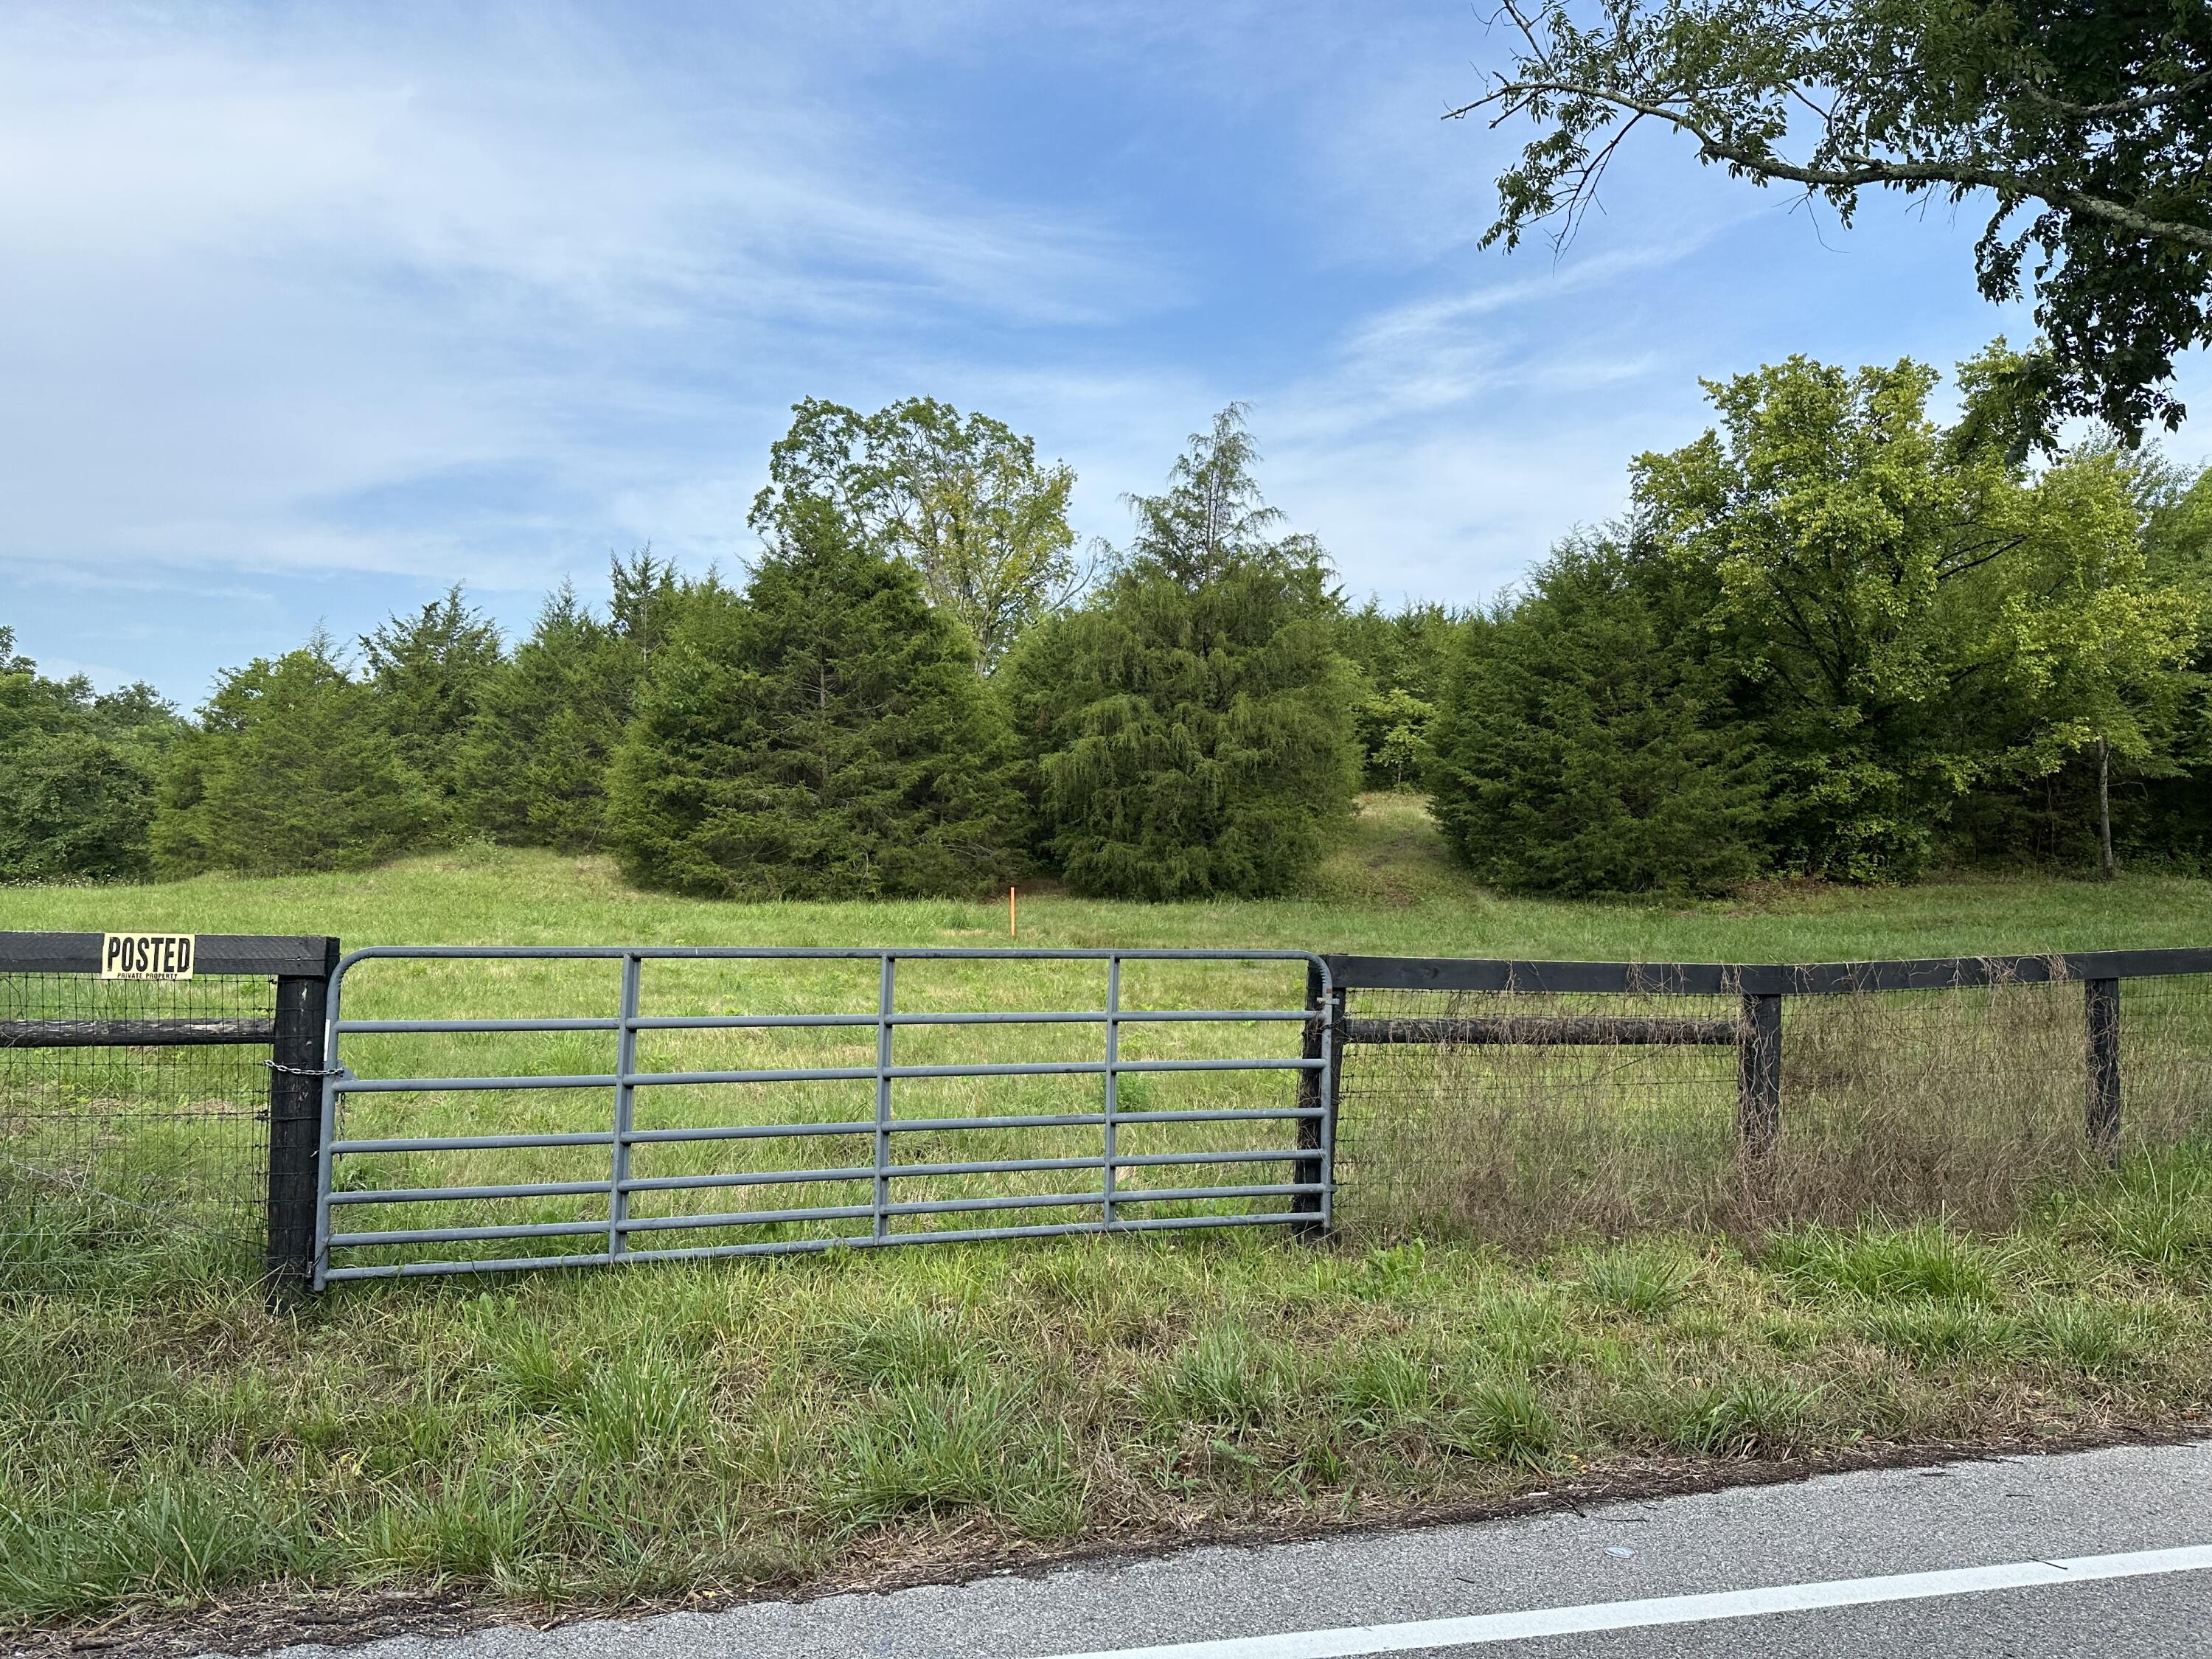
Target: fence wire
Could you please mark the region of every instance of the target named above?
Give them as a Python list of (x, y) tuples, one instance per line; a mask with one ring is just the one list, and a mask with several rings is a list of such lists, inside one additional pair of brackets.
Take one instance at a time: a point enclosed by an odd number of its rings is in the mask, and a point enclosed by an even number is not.
[[(1943, 1212), (1972, 1224), (2001, 1224), (2037, 1192), (2085, 1172), (2099, 1157), (2085, 1130), (2087, 1083), (2083, 985), (2063, 981), (1936, 990), (1791, 995), (1784, 998), (1780, 1140), (1766, 1164), (1747, 1164), (1740, 1149), (1738, 1049), (1733, 1043), (1667, 1039), (1667, 1029), (1741, 1019), (1735, 997), (1354, 989), (1346, 994), (1349, 1021), (1510, 1021), (1524, 1041), (1346, 1044), (1336, 1139), (1340, 1224), (1354, 1236), (1463, 1235), (1528, 1246), (1572, 1233), (1716, 1227), (1744, 1234), (1790, 1221)], [(2169, 1146), (2212, 1132), (2212, 976), (2179, 975), (2122, 981), (2122, 1152)], [(1611, 1025), (1639, 1041), (1589, 1041)]]
[(102, 980), (88, 974), (0, 973), (0, 1259), (10, 1280), (38, 1279), (37, 1268), (118, 1245), (159, 1246), (191, 1233), (252, 1244), (264, 1225), (269, 1091), (268, 1048), (258, 1046), (44, 1047), (27, 1028), (142, 1022), (267, 1023), (274, 1011), (273, 980), (222, 975), (180, 981)]

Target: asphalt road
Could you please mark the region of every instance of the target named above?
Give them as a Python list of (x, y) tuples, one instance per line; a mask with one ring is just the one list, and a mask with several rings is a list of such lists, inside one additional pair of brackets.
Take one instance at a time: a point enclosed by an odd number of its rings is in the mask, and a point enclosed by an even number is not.
[[(2212, 1443), (1843, 1475), (1527, 1518), (1241, 1548), (1221, 1547), (945, 1587), (565, 1626), (549, 1632), (497, 1628), (453, 1639), (393, 1638), (359, 1650), (359, 1659), (1312, 1659), (1370, 1654), (1646, 1659), (1647, 1656), (1758, 1656), (1764, 1659), (1894, 1655), (1964, 1656), (2212, 1656)], [(314, 1659), (326, 1650), (295, 1647), (289, 1659)]]

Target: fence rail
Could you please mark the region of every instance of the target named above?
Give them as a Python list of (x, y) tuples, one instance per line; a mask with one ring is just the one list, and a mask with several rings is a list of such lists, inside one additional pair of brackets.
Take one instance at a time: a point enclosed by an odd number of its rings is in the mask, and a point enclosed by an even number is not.
[(1335, 983), (1346, 988), (1607, 994), (1700, 995), (1832, 995), (2212, 974), (2212, 948), (2179, 948), (1805, 963), (1668, 963), (1325, 955)]

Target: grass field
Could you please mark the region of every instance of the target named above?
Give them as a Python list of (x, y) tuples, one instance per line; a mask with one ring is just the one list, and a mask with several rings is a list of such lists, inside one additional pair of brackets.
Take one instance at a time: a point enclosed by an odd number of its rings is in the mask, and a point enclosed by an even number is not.
[[(2021, 1186), (2005, 1209), (1723, 1230), (1632, 1216), (1504, 1249), (1439, 1221), (1313, 1250), (1267, 1234), (970, 1246), (348, 1288), (295, 1313), (270, 1312), (234, 1248), (126, 1218), (93, 1239), (41, 1244), (16, 1231), (0, 1267), (0, 1607), (18, 1621), (198, 1607), (246, 1595), (455, 1584), (557, 1606), (740, 1592), (1214, 1530), (1313, 1524), (1573, 1487), (1627, 1470), (1863, 1454), (1935, 1443), (2069, 1439), (2203, 1421), (2212, 1401), (2212, 1159), (2200, 1145), (2143, 1146), (2116, 1172)], [(1267, 903), (1142, 907), (1025, 896), (1024, 945), (1212, 945), (1534, 957), (1786, 960), (2206, 944), (2212, 885), (2171, 878), (1960, 880), (1884, 893), (1784, 886), (1710, 905), (1599, 907), (1504, 901), (1474, 890), (1445, 863), (1417, 805), (1380, 799), (1304, 896)], [(1006, 937), (1000, 903), (721, 907), (635, 894), (603, 861), (476, 848), (356, 876), (0, 892), (0, 927), (338, 933), (349, 943), (995, 944)], [(522, 978), (478, 985), (483, 1012), (608, 1000), (597, 983)], [(1042, 967), (995, 988), (951, 980), (927, 996), (1075, 997)], [(392, 984), (386, 1012), (426, 1010), (455, 988), (434, 976)], [(830, 976), (773, 987), (793, 1005), (844, 991)], [(1554, 1172), (1563, 1192), (1604, 1185), (1588, 1158)], [(2049, 1063), (1992, 1024), (2016, 1073)], [(712, 1000), (719, 988), (674, 983), (671, 996)]]

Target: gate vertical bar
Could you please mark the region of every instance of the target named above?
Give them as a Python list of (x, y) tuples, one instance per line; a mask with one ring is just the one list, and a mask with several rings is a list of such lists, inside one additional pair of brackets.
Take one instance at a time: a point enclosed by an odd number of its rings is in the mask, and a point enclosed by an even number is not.
[(1335, 1180), (1334, 1150), (1341, 1097), (1343, 1043), (1347, 1000), (1346, 988), (1334, 986), (1329, 975), (1323, 970), (1323, 998), (1328, 1015), (1324, 1032), (1321, 1094), (1324, 1110), (1321, 1123), (1322, 1162), (1320, 1204), (1321, 1230), (1323, 1237), (1333, 1236)]
[(1121, 960), (1118, 955), (1109, 957), (1105, 1028), (1105, 1057), (1103, 1147), (1103, 1219), (1109, 1227), (1115, 1221), (1118, 1091), (1118, 1030), (1119, 1026)]
[[(1324, 1075), (1328, 1043), (1329, 998), (1327, 975), (1320, 963), (1309, 962), (1306, 971), (1305, 1005), (1309, 1017), (1302, 1026), (1301, 1058), (1324, 1062), (1323, 1069), (1305, 1068), (1297, 1073), (1296, 1099), (1297, 1107), (1312, 1115), (1323, 1108), (1327, 1095)], [(1293, 1181), (1299, 1185), (1321, 1185), (1323, 1178), (1323, 1121), (1321, 1115), (1309, 1115), (1297, 1120), (1297, 1146), (1300, 1152), (1316, 1154), (1298, 1158), (1293, 1164)], [(1324, 1237), (1328, 1225), (1322, 1193), (1300, 1193), (1292, 1194), (1289, 1209), (1302, 1218), (1292, 1224), (1293, 1236), (1310, 1243)]]
[(874, 1138), (873, 1237), (879, 1239), (888, 1237), (889, 1168), (890, 1164), (890, 1128), (891, 1109), (892, 1016), (895, 1011), (895, 957), (886, 951), (881, 957), (876, 1074), (876, 1130)]
[(265, 1262), (272, 1297), (282, 1297), (307, 1287), (314, 1280), (321, 1185), (325, 1056), (328, 1035), (330, 978), (340, 955), (337, 939), (325, 939), (325, 967), (320, 975), (282, 975), (276, 977), (269, 1103)]
[[(319, 1115), (312, 1242), (311, 1287), (319, 1295), (327, 1288), (331, 1199), (335, 1180), (334, 1154), (331, 1150), (337, 1139), (337, 1085), (343, 1064), (339, 1056), (339, 1024), (343, 985), (342, 977), (334, 967), (328, 981), (319, 1083)], [(337, 940), (331, 941), (333, 957), (337, 955)]]
[(2120, 981), (2113, 978), (2092, 978), (2084, 981), (2087, 1058), (2087, 1131), (2091, 1147), (2109, 1158), (2117, 1152), (2122, 1121), (2122, 1089), (2120, 1044)]
[(1738, 1112), (1739, 1147), (1747, 1170), (1764, 1166), (1770, 1161), (1778, 1144), (1781, 1125), (1782, 996), (1775, 994), (1747, 994), (1741, 998), (1741, 1021), (1738, 1044), (1739, 1087)]
[(617, 1259), (628, 1254), (627, 1230), (635, 1099), (634, 1077), (636, 1072), (637, 1021), (641, 1016), (641, 957), (632, 952), (623, 958), (620, 1017), (622, 1024), (618, 1034), (609, 1205), (609, 1255)]

